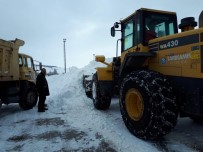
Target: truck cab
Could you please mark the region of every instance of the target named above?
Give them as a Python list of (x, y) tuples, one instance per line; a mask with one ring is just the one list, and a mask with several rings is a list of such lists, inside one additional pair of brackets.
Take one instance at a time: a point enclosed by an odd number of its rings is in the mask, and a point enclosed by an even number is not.
[(20, 52), (19, 57), (19, 68), (20, 76), (20, 80), (25, 80), (30, 81), (34, 83), (37, 83), (35, 82), (36, 80), (36, 73), (34, 65), (33, 58), (30, 56), (25, 54), (21, 54)]

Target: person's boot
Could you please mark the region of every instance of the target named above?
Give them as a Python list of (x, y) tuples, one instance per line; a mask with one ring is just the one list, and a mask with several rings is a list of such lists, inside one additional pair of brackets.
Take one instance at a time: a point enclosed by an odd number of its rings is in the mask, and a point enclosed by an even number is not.
[(48, 110), (48, 108), (44, 107), (44, 110)]
[(44, 108), (41, 106), (38, 107), (38, 112), (45, 112)]
[(38, 112), (45, 112), (45, 110), (43, 109), (38, 109)]

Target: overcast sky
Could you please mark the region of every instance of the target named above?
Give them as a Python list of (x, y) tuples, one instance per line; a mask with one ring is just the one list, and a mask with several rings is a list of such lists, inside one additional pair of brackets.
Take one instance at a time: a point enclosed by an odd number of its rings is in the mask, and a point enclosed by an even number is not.
[(63, 38), (67, 38), (66, 47), (67, 67), (75, 66), (80, 68), (88, 64), (93, 58), (93, 54), (100, 55), (104, 55), (108, 58), (116, 55), (116, 41), (118, 37), (114, 38), (110, 36), (110, 28), (114, 22), (126, 17), (139, 8), (149, 8), (177, 12), (178, 20), (184, 17), (193, 17), (197, 20), (200, 13), (203, 9), (203, 0), (0, 0), (0, 13), (1, 25), (0, 27), (1, 39), (10, 40), (17, 38), (21, 39), (25, 41), (25, 45), (20, 48), (20, 52), (33, 56), (34, 59), (40, 61), (46, 65), (55, 65), (60, 67), (64, 67), (63, 46)]

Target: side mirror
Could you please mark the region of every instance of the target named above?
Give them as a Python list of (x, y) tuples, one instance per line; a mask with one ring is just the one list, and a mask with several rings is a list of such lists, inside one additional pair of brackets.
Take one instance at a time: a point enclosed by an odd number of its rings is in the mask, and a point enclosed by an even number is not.
[(41, 71), (42, 69), (42, 64), (43, 63), (39, 62), (39, 67)]
[(114, 37), (115, 37), (115, 30), (114, 26), (112, 27), (111, 28), (111, 36)]
[(114, 25), (115, 28), (119, 28), (119, 23), (117, 22), (115, 22)]

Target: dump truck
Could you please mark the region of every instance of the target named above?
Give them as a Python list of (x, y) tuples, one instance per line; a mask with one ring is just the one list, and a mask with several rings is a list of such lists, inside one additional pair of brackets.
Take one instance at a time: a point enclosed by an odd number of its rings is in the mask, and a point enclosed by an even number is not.
[[(111, 99), (116, 93), (119, 97), (120, 111), (124, 122), (128, 130), (134, 135), (142, 139), (151, 140), (160, 138), (169, 133), (176, 125), (178, 117), (189, 117), (196, 121), (203, 121), (203, 12), (199, 18), (199, 28), (194, 28), (198, 25), (193, 17), (187, 17), (182, 19), (178, 26), (177, 15), (173, 12), (141, 8), (126, 18), (114, 23), (110, 35), (114, 37), (116, 32), (121, 32), (121, 56), (112, 57), (112, 63), (106, 63), (104, 55), (97, 55), (95, 58), (96, 61), (106, 64), (106, 67), (100, 67), (96, 68), (96, 73), (94, 73), (91, 84), (91, 95), (88, 95), (92, 98), (94, 107), (99, 110), (105, 110), (109, 108), (111, 103)], [(86, 93), (90, 94), (90, 90)]]
[(8, 41), (1, 39), (0, 40), (0, 106), (2, 106), (2, 104), (19, 103), (19, 105), (22, 109), (27, 110), (32, 108), (36, 105), (38, 98), (38, 94), (36, 88), (36, 72), (34, 66), (33, 58), (30, 56), (25, 54), (19, 53), (19, 47), (24, 45), (24, 41), (19, 39)]

